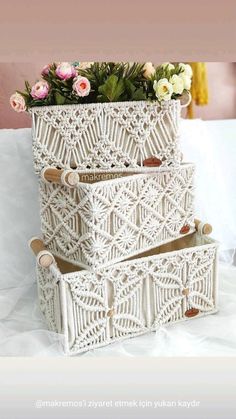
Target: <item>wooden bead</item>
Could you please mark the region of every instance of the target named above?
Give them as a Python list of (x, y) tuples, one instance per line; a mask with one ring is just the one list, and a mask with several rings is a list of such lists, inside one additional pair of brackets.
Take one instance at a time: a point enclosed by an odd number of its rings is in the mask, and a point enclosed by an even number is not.
[(109, 318), (113, 317), (114, 313), (114, 309), (110, 309), (107, 313), (107, 315)]
[(186, 288), (182, 290), (182, 295), (187, 296), (189, 295), (189, 288)]

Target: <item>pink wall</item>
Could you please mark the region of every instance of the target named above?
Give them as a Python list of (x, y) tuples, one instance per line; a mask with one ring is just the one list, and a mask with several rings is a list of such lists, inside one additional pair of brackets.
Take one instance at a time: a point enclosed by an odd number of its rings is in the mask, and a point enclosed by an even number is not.
[(206, 106), (200, 106), (194, 107), (194, 117), (201, 118), (206, 120), (217, 119), (225, 119), (236, 118), (236, 63), (221, 63), (207, 63), (208, 82), (209, 88), (209, 104)]
[[(209, 90), (209, 105), (195, 108), (195, 117), (206, 119), (221, 119), (236, 118), (236, 63), (207, 63)], [(29, 80), (31, 84), (39, 77), (40, 71), (45, 63), (36, 63), (0, 63), (0, 128), (10, 128), (29, 127), (31, 124), (30, 118), (28, 114), (16, 114), (10, 107), (9, 102), (9, 98), (16, 88), (20, 90), (24, 88), (24, 80)]]

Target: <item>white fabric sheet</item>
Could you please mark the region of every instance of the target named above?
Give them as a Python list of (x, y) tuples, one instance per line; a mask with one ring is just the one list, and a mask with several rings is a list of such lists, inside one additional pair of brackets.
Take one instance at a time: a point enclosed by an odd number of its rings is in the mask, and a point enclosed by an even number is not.
[[(48, 331), (38, 307), (35, 271), (35, 260), (27, 246), (28, 239), (32, 236), (40, 234), (39, 206), (38, 202), (37, 181), (33, 171), (31, 145), (31, 132), (28, 128), (16, 130), (0, 130), (0, 165), (1, 169), (0, 184), (0, 328), (0, 356), (53, 356), (62, 355), (62, 336)], [(214, 237), (222, 242), (222, 254), (232, 258), (232, 251), (236, 246), (236, 195), (234, 182), (236, 178), (236, 120), (204, 122), (199, 120), (183, 120), (181, 140), (185, 161), (194, 161), (197, 165), (196, 188), (196, 213), (199, 217), (212, 223), (214, 227)], [(236, 314), (235, 310), (236, 300), (236, 267), (224, 264), (220, 265), (220, 291), (219, 312), (214, 315), (162, 328), (159, 332), (132, 339), (87, 353), (82, 356), (219, 356), (236, 355)]]
[(221, 255), (225, 257), (226, 261), (230, 262), (236, 247), (236, 188), (235, 184), (236, 176), (236, 120), (210, 121), (204, 122), (200, 120), (182, 120), (181, 148), (183, 152), (185, 160), (191, 161), (196, 164), (196, 213), (200, 219), (210, 222), (214, 228), (214, 236), (221, 244)]

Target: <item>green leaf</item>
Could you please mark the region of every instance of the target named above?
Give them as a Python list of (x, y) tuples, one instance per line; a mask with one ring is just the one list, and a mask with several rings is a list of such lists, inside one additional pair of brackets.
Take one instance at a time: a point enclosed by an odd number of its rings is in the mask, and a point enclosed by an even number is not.
[(63, 105), (65, 103), (66, 99), (64, 96), (62, 96), (60, 92), (56, 91), (54, 93), (55, 101), (57, 105)]
[(135, 87), (131, 81), (127, 79), (124, 80), (125, 86), (126, 91), (128, 95), (128, 96), (132, 98), (135, 91)]
[(98, 95), (97, 97), (97, 101), (98, 103), (102, 103), (107, 102), (107, 101), (106, 97), (102, 95)]
[(30, 98), (29, 97), (29, 93), (24, 92), (17, 90), (15, 91), (18, 93), (26, 99)]
[(118, 79), (117, 75), (112, 75), (108, 77), (108, 78), (102, 86), (99, 86), (98, 91), (104, 96), (111, 102), (117, 101), (125, 90), (125, 86), (124, 81), (123, 79)]
[(146, 98), (146, 94), (143, 87), (136, 88), (134, 84), (129, 80), (125, 79), (124, 82), (125, 86), (126, 100), (145, 100)]
[(134, 94), (133, 92), (132, 100), (146, 100), (146, 95), (142, 88), (138, 88), (140, 89), (135, 90)]
[(31, 89), (30, 85), (28, 81), (25, 81), (25, 86), (26, 90), (30, 95)]

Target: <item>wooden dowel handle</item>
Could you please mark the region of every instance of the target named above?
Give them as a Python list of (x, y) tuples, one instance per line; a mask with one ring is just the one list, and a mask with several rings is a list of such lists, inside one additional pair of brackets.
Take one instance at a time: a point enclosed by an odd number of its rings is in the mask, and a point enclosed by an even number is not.
[(44, 168), (41, 175), (44, 180), (55, 183), (60, 184), (71, 187), (76, 187), (80, 181), (79, 174), (76, 172), (72, 170), (65, 170), (53, 168)]
[(36, 237), (34, 237), (29, 241), (29, 245), (33, 252), (37, 258), (37, 260), (38, 264), (42, 267), (47, 268), (54, 262), (54, 258), (52, 254), (46, 250), (46, 249), (42, 240)]
[(194, 220), (196, 230), (201, 234), (203, 234), (208, 235), (212, 233), (212, 226), (208, 223), (204, 223), (197, 219)]

